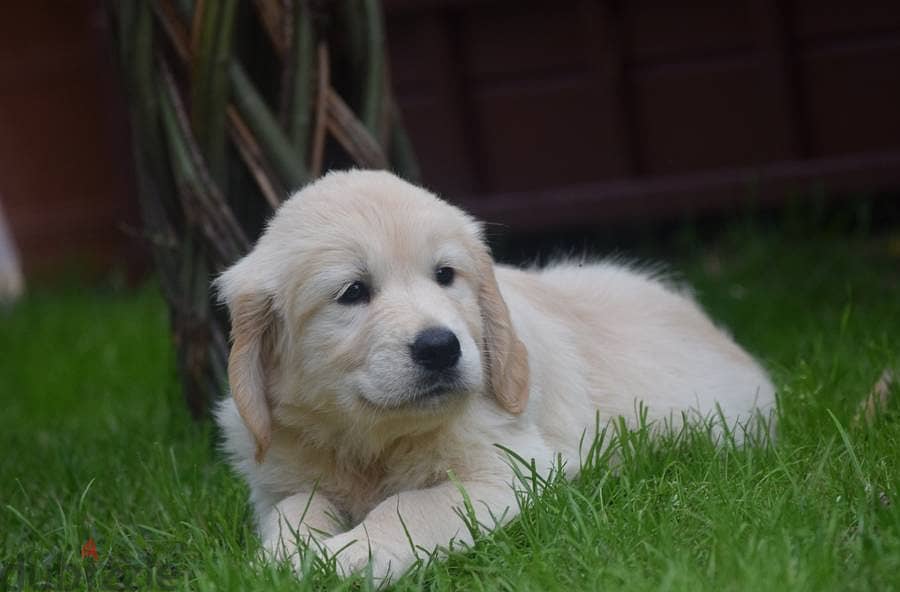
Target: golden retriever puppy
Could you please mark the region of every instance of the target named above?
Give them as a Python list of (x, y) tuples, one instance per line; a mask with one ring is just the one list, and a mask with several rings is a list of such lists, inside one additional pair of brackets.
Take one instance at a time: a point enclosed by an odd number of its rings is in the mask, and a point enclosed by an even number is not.
[(216, 288), (232, 314), (233, 340), (228, 369), (232, 396), (216, 412), (235, 469), (247, 480), (263, 546), (277, 556), (299, 561), (298, 539), (337, 557), (338, 568), (348, 574), (370, 566), (375, 579), (402, 572), (415, 561), (415, 548), (430, 550), (472, 538), (458, 512), (465, 490), (480, 522), (490, 526), (514, 518), (517, 508), (509, 459), (497, 443), (549, 470), (561, 454), (571, 475), (578, 471), (580, 444), (592, 440), (598, 415), (602, 422), (622, 416), (633, 420), (639, 403), (647, 407), (650, 420), (679, 424), (684, 417), (717, 415), (732, 426), (772, 412), (775, 390), (761, 367), (708, 319), (689, 296), (645, 274), (615, 264), (561, 264), (536, 272), (494, 265), (478, 222), (461, 210), (386, 172), (357, 171), (331, 173), (301, 190), (282, 205), (252, 251), (218, 278)]

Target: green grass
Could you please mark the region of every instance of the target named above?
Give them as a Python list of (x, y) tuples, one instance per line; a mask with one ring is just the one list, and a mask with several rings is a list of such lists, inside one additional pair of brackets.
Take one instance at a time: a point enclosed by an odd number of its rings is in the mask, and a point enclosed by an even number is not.
[[(418, 570), (397, 583), (397, 589), (608, 590), (900, 590), (900, 416), (896, 396), (888, 412), (870, 427), (853, 427), (849, 419), (884, 367), (900, 362), (900, 254), (896, 238), (786, 238), (759, 231), (734, 233), (672, 263), (694, 285), (704, 306), (770, 368), (780, 391), (781, 437), (774, 448), (716, 449), (697, 431), (676, 442), (648, 442), (640, 433), (625, 438), (626, 463), (613, 475), (602, 462), (592, 462), (574, 484), (551, 478), (516, 523), (479, 541), (471, 551)], [(322, 566), (301, 584), (282, 566), (260, 565), (244, 486), (225, 466), (215, 448), (215, 434), (210, 425), (191, 423), (181, 402), (163, 305), (154, 288), (137, 290), (39, 290), (0, 319), (0, 589), (16, 589), (24, 570), (26, 585), (74, 589), (102, 586), (115, 589), (170, 586), (189, 589), (278, 590), (370, 587), (364, 578), (343, 582)], [(91, 537), (101, 560), (81, 559), (80, 548)]]

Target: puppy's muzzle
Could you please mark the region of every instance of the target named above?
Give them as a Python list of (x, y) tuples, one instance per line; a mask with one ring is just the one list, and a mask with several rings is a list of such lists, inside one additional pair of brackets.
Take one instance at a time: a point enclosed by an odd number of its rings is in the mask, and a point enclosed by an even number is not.
[(410, 348), (411, 356), (414, 362), (421, 367), (430, 371), (444, 371), (454, 368), (460, 359), (461, 353), (460, 343), (456, 335), (450, 330), (444, 327), (430, 327), (419, 332)]

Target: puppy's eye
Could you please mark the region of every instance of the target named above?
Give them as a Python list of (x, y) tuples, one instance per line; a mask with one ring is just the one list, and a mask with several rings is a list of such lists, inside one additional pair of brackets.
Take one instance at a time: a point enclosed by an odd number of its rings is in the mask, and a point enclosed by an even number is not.
[(340, 295), (337, 299), (337, 302), (343, 305), (349, 305), (360, 304), (368, 302), (370, 298), (369, 290), (365, 283), (357, 281), (349, 285)]
[(455, 275), (455, 270), (451, 267), (444, 266), (439, 268), (435, 272), (435, 279), (439, 285), (443, 286), (447, 286), (451, 285), (454, 279)]

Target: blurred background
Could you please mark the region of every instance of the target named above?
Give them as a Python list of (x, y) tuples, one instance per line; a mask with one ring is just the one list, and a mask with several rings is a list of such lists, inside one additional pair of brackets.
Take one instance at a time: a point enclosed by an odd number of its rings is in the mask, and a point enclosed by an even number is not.
[[(781, 0), (668, 2), (663, 0), (526, 2), (501, 0), (383, 0), (390, 77), (421, 170), (423, 183), (484, 219), (503, 225), (511, 239), (622, 228), (636, 221), (674, 222), (701, 217), (717, 220), (754, 207), (781, 208), (788, 199), (892, 200), (900, 188), (900, 7), (897, 1)], [(26, 278), (52, 277), (64, 269), (95, 278), (115, 268), (139, 278), (151, 268), (145, 246), (138, 239), (140, 224), (126, 102), (103, 4), (95, 0), (37, 0), (9, 3), (0, 22), (0, 198), (11, 240), (2, 251), (18, 253)]]

